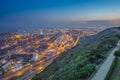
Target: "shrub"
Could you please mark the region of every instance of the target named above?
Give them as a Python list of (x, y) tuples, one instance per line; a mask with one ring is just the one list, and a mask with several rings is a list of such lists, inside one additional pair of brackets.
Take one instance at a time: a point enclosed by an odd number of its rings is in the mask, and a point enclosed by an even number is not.
[(120, 57), (120, 50), (119, 50), (115, 52), (114, 55), (115, 57), (116, 55), (116, 58)]

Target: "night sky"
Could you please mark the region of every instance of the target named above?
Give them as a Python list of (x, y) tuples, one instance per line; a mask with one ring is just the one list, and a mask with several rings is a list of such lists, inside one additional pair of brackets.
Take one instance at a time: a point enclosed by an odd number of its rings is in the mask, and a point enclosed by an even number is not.
[(0, 0), (0, 31), (6, 31), (20, 29), (32, 29), (57, 27), (73, 27), (71, 28), (78, 27), (106, 27), (119, 26), (120, 24), (120, 0)]

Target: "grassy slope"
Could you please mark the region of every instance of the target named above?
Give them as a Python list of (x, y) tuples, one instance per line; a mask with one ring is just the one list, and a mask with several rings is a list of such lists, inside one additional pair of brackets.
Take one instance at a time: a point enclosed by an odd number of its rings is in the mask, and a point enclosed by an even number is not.
[(118, 75), (117, 74), (116, 80), (120, 80), (120, 58), (118, 62), (119, 68), (118, 66), (119, 70)]
[(57, 80), (55, 79), (60, 80), (74, 80), (71, 78), (69, 79), (69, 77), (74, 75), (73, 72), (75, 72), (76, 66), (80, 63), (85, 61), (83, 60), (85, 60), (83, 56), (87, 54), (89, 54), (90, 51), (97, 48), (99, 44), (101, 41), (106, 39), (106, 37), (115, 37), (116, 34), (119, 34), (115, 31), (113, 31), (110, 29), (111, 30), (107, 30), (107, 32), (105, 32), (98, 34), (96, 38), (89, 43), (85, 45), (79, 45), (76, 47), (67, 52), (62, 53), (58, 58), (54, 60), (52, 64), (47, 67), (44, 71), (39, 74), (38, 74), (32, 79), (35, 80)]
[(109, 80), (120, 80), (120, 58), (116, 63), (116, 64), (113, 70)]

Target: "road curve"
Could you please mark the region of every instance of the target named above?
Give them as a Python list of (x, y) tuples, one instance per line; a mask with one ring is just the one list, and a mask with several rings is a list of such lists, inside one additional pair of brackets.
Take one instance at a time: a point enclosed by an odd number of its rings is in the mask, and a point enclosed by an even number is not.
[(120, 47), (120, 40), (119, 40), (116, 47), (112, 50), (110, 54), (101, 66), (97, 71), (91, 80), (104, 80), (110, 68), (113, 61), (115, 57), (114, 55), (113, 55), (115, 51), (117, 51)]

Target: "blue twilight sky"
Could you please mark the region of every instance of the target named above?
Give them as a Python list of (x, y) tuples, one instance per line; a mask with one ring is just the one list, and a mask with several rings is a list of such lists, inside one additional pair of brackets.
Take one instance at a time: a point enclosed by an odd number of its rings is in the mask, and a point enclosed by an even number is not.
[(41, 28), (58, 27), (104, 27), (119, 26), (120, 24), (120, 0), (0, 0), (0, 31), (5, 30), (27, 29), (36, 29)]

